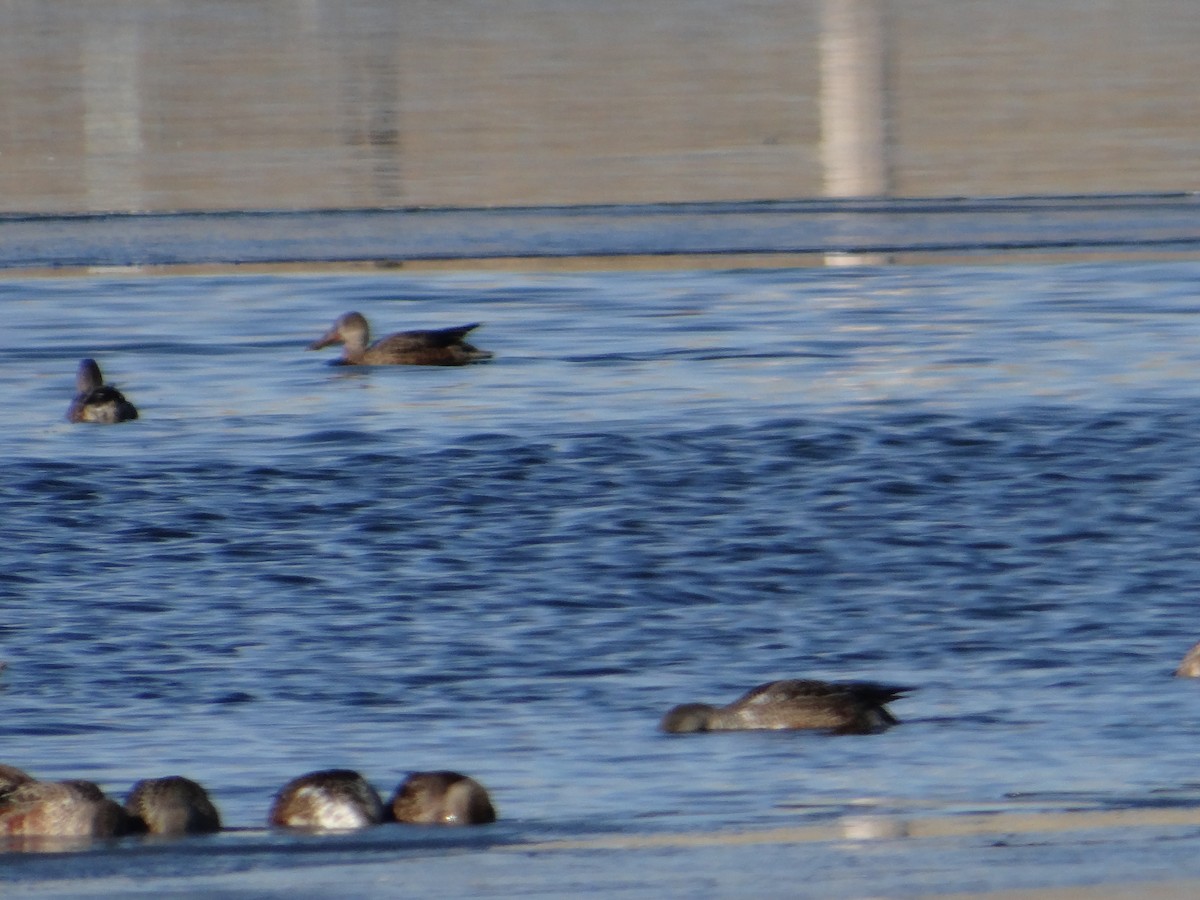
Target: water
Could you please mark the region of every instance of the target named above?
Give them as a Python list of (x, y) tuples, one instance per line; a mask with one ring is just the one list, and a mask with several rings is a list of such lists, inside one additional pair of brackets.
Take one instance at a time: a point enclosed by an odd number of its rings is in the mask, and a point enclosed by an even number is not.
[(1200, 242), (1200, 194), (1180, 193), (1079, 197), (1051, 196), (992, 199), (943, 198), (919, 200), (863, 199), (529, 207), (497, 209), (394, 209), (150, 214), (0, 215), (0, 269), (311, 263), (367, 263), (375, 265), (492, 260), (580, 261), (623, 267), (632, 255), (710, 268), (734, 260), (755, 265), (809, 265), (842, 254), (872, 255), (880, 261), (945, 261), (950, 256), (1012, 260), (1014, 251), (1030, 254), (1101, 254), (1144, 258), (1147, 253), (1193, 257)]
[[(9, 335), (0, 357), (11, 426), (1, 434), (0, 631), (5, 761), (45, 778), (88, 777), (120, 797), (138, 777), (183, 773), (207, 785), (230, 827), (260, 830), (274, 790), (300, 772), (337, 765), (360, 769), (386, 793), (411, 769), (459, 768), (489, 786), (503, 820), (494, 828), (454, 834), (395, 828), (321, 841), (249, 831), (167, 845), (4, 860), (5, 888), (58, 889), (122, 890), (177, 871), (257, 877), (320, 864), (353, 874), (392, 858), (422, 859), (431, 885), (454, 859), (466, 892), (494, 866), (493, 892), (518, 892), (500, 847), (587, 836), (649, 837), (838, 823), (865, 814), (949, 822), (972, 813), (1168, 810), (1200, 803), (1194, 748), (1200, 693), (1170, 670), (1200, 634), (1193, 618), (1199, 580), (1195, 381), (1200, 331), (1194, 262), (1005, 267), (566, 274), (409, 274), (42, 279), (0, 282)], [(664, 737), (654, 727), (667, 706), (692, 700), (727, 702), (758, 682), (781, 677), (874, 678), (919, 688), (893, 708), (904, 724), (881, 736), (832, 738), (802, 732)], [(461, 369), (342, 370), (303, 348), (349, 308), (364, 312), (378, 331), (482, 321), (475, 343), (496, 353), (493, 363)], [(1022, 885), (1040, 865), (1027, 857), (984, 879), (974, 844), (954, 867), (911, 848), (881, 888), (910, 893), (933, 877), (947, 890)], [(142, 411), (139, 422), (108, 428), (64, 424), (76, 362), (89, 354)], [(856, 866), (813, 869), (826, 896), (882, 889)], [(682, 859), (646, 873), (608, 866), (609, 888), (654, 894)], [(1086, 880), (1073, 849), (1049, 855), (1055, 883)], [(1154, 845), (1180, 876), (1198, 873), (1187, 843)], [(1145, 877), (1147, 855), (1107, 854), (1117, 878)], [(729, 893), (737, 866), (715, 850), (704, 859), (723, 873), (705, 892)]]

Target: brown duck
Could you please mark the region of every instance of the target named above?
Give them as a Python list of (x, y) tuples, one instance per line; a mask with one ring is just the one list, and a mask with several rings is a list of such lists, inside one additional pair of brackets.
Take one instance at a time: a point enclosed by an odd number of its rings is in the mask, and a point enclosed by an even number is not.
[(0, 799), (0, 835), (41, 838), (108, 838), (144, 832), (145, 828), (140, 820), (128, 814), (125, 809), (105, 796), (98, 786), (91, 782), (75, 780), (60, 782), (45, 782), (31, 781), (19, 784)]
[(396, 790), (390, 802), (390, 810), (395, 822), (416, 824), (465, 825), (489, 824), (496, 820), (496, 813), (486, 789), (472, 778), (450, 771), (412, 772)]
[(268, 815), (268, 825), (326, 831), (355, 830), (382, 823), (385, 816), (383, 802), (376, 790), (356, 771), (340, 769), (332, 769), (308, 773), (287, 783), (277, 794)]
[(313, 351), (339, 342), (344, 345), (343, 356), (334, 364), (341, 365), (401, 365), (454, 366), (487, 360), (494, 356), (491, 352), (478, 349), (465, 340), (466, 334), (479, 327), (479, 323), (450, 328), (399, 332), (384, 337), (372, 344), (367, 320), (358, 312), (350, 312), (339, 317), (330, 330), (307, 348)]
[(760, 685), (726, 706), (718, 707), (697, 703), (676, 706), (665, 715), (660, 726), (663, 731), (671, 733), (741, 730), (814, 729), (840, 734), (867, 734), (881, 731), (899, 722), (884, 705), (910, 692), (911, 688), (865, 682), (826, 682), (814, 680), (781, 680)]
[(170, 776), (141, 780), (134, 784), (125, 802), (125, 809), (129, 814), (142, 820), (151, 834), (170, 835), (211, 833), (219, 831), (221, 826), (219, 814), (203, 787), (190, 779), (180, 776)]
[(69, 407), (66, 418), (71, 423), (81, 422), (111, 424), (138, 419), (138, 412), (119, 390), (104, 383), (100, 368), (94, 359), (86, 358), (80, 361), (76, 377), (76, 395)]

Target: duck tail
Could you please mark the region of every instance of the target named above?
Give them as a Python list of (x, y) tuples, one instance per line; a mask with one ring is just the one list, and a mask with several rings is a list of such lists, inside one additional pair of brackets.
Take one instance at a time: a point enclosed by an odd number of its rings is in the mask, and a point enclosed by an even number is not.
[(845, 686), (863, 701), (878, 706), (901, 698), (915, 690), (915, 687), (868, 682), (854, 682)]

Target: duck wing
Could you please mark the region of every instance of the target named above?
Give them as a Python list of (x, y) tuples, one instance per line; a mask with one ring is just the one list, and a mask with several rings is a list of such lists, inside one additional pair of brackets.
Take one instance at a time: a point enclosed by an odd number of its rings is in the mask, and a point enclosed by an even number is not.
[(473, 323), (467, 325), (440, 329), (416, 330), (395, 333), (382, 338), (371, 346), (372, 350), (392, 353), (416, 351), (433, 348), (443, 348), (462, 344), (466, 335), (478, 327), (480, 323)]
[(794, 679), (771, 682), (753, 688), (735, 703), (739, 706), (775, 705), (783, 703), (820, 705), (831, 702), (842, 703), (848, 700), (870, 707), (878, 707), (913, 690), (907, 687), (866, 682), (827, 682), (816, 680)]

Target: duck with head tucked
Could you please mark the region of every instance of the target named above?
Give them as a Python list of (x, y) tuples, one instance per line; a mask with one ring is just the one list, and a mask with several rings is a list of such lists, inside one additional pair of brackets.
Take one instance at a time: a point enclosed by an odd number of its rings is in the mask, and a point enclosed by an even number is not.
[(882, 731), (899, 722), (884, 705), (910, 692), (911, 688), (867, 682), (826, 682), (814, 680), (783, 680), (764, 684), (754, 688), (735, 701), (722, 707), (693, 703), (676, 706), (664, 716), (660, 728), (667, 733), (686, 733), (710, 731), (804, 729), (824, 730), (836, 734), (868, 734)]
[(290, 781), (277, 794), (268, 815), (268, 825), (322, 831), (340, 831), (355, 830), (379, 824), (386, 818), (382, 799), (373, 787), (356, 771), (342, 769), (329, 769), (306, 774)]
[(220, 816), (204, 788), (195, 782), (180, 775), (141, 780), (134, 784), (125, 802), (125, 811), (144, 822), (148, 831), (156, 835), (174, 835), (212, 833), (220, 830)]
[(145, 828), (141, 820), (129, 815), (125, 809), (105, 796), (98, 786), (89, 781), (71, 780), (60, 782), (29, 781), (18, 785), (0, 799), (0, 835), (37, 838), (108, 838), (144, 833)]
[(450, 825), (454, 826), (488, 824), (496, 821), (496, 813), (486, 789), (474, 779), (452, 771), (413, 772), (397, 787), (388, 808), (397, 823)]
[(479, 327), (479, 323), (440, 329), (407, 331), (391, 334), (371, 344), (368, 322), (359, 312), (348, 312), (337, 319), (332, 328), (307, 349), (314, 350), (340, 343), (344, 346), (342, 357), (333, 364), (340, 365), (399, 365), (454, 366), (483, 361), (493, 357), (491, 352), (478, 349), (465, 340), (466, 334)]
[(86, 422), (90, 423), (111, 424), (138, 419), (138, 412), (119, 390), (104, 383), (100, 368), (94, 359), (86, 358), (80, 362), (76, 377), (76, 395), (69, 407), (66, 418), (71, 423)]

